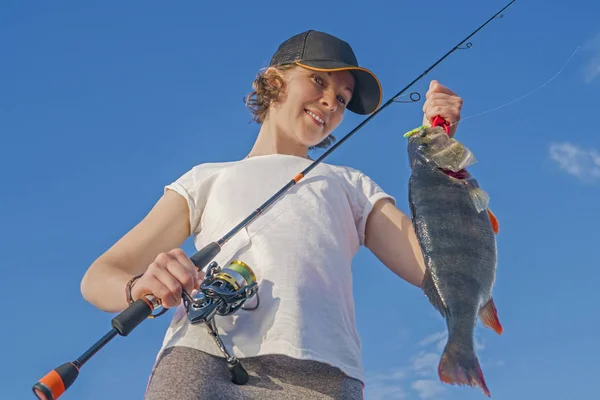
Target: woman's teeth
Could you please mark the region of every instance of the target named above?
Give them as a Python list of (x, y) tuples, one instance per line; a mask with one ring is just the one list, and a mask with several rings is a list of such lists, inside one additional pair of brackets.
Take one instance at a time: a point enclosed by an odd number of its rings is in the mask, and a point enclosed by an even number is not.
[(319, 116), (314, 113), (310, 111), (306, 110), (306, 113), (312, 117), (321, 124), (324, 125), (325, 123)]

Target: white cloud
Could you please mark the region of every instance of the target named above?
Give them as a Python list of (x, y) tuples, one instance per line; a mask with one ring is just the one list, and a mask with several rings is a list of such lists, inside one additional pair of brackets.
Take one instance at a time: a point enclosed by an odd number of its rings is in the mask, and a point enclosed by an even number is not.
[(440, 399), (440, 396), (447, 390), (440, 382), (435, 380), (416, 380), (411, 386), (417, 393), (420, 398), (425, 399)]
[(402, 380), (407, 375), (403, 369), (395, 369), (388, 372), (383, 372), (366, 376), (365, 394), (365, 398), (371, 400), (407, 400), (408, 398), (402, 384)]
[(600, 33), (599, 33), (584, 45), (582, 49), (588, 51), (590, 54), (590, 58), (583, 67), (583, 71), (584, 79), (586, 83), (590, 83), (600, 75)]
[(411, 387), (419, 398), (424, 400), (433, 399), (439, 400), (446, 389), (439, 379), (437, 370), (440, 358), (448, 337), (447, 331), (444, 330), (427, 336), (420, 341), (419, 345), (425, 349), (418, 352), (411, 360), (411, 370), (413, 373)]
[[(442, 331), (430, 335), (425, 337), (418, 345), (425, 346), (432, 343), (442, 343), (442, 346), (443, 345), (447, 337), (447, 331)], [(440, 351), (442, 350), (441, 348)]]
[[(409, 400), (417, 399), (428, 400), (432, 399), (441, 400), (443, 395), (448, 389), (444, 383), (440, 382), (437, 370), (440, 358), (448, 337), (446, 330), (436, 332), (425, 337), (418, 342), (419, 348), (411, 358), (405, 367), (368, 375), (366, 376), (365, 399), (371, 400)], [(476, 334), (475, 339), (475, 348), (481, 361), (481, 352), (485, 349), (485, 345)], [(504, 364), (499, 362), (488, 362), (492, 365), (497, 366)]]
[(559, 168), (569, 174), (572, 175), (585, 182), (591, 182), (600, 181), (600, 153), (594, 149), (586, 149), (567, 142), (561, 143), (551, 143), (549, 150), (550, 158), (555, 161)]
[(584, 80), (588, 83), (592, 82), (594, 79), (600, 75), (600, 55), (596, 55), (591, 58), (589, 62), (585, 65), (584, 70)]
[(412, 359), (412, 370), (417, 374), (421, 376), (428, 376), (437, 373), (437, 368), (439, 361), (440, 357), (440, 353), (429, 352), (425, 352), (421, 351), (416, 355)]
[(486, 347), (484, 342), (479, 340), (479, 339), (476, 334), (474, 338), (474, 343), (475, 351), (479, 353), (479, 352), (483, 351)]

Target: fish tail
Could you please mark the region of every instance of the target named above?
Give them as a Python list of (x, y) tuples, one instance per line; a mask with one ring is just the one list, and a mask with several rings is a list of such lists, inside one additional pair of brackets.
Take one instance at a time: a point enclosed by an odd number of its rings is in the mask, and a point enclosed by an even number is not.
[(455, 340), (450, 338), (444, 350), (439, 363), (438, 370), (439, 377), (442, 382), (459, 386), (464, 385), (481, 388), (483, 392), (486, 396), (491, 397), (490, 392), (487, 386), (476, 354), (473, 346), (465, 346)]

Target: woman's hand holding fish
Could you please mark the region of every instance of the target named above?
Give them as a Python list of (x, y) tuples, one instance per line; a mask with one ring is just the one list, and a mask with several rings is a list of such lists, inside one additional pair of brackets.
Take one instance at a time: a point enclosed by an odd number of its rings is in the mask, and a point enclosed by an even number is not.
[(454, 136), (461, 115), (461, 111), (463, 104), (463, 100), (454, 92), (448, 88), (442, 85), (437, 80), (432, 80), (428, 91), (426, 94), (426, 100), (423, 106), (424, 117), (423, 118), (423, 125), (427, 126), (431, 126), (431, 122), (434, 117), (439, 115), (447, 121), (450, 125), (450, 136)]

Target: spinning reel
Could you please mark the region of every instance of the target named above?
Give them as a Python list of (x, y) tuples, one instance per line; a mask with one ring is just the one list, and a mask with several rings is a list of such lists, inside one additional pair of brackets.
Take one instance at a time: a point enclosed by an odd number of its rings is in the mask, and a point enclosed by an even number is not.
[(258, 306), (258, 287), (255, 274), (250, 267), (241, 261), (235, 260), (222, 270), (214, 260), (208, 265), (205, 277), (195, 298), (184, 292), (183, 297), (183, 303), (189, 320), (191, 324), (205, 323), (208, 330), (220, 350), (226, 358), (228, 368), (231, 374), (231, 378), (234, 383), (242, 385), (248, 381), (248, 375), (238, 359), (227, 350), (218, 332), (214, 319), (215, 315), (225, 316), (230, 315), (241, 309), (245, 301), (257, 294), (257, 306), (251, 309), (243, 308), (245, 310), (255, 310)]

